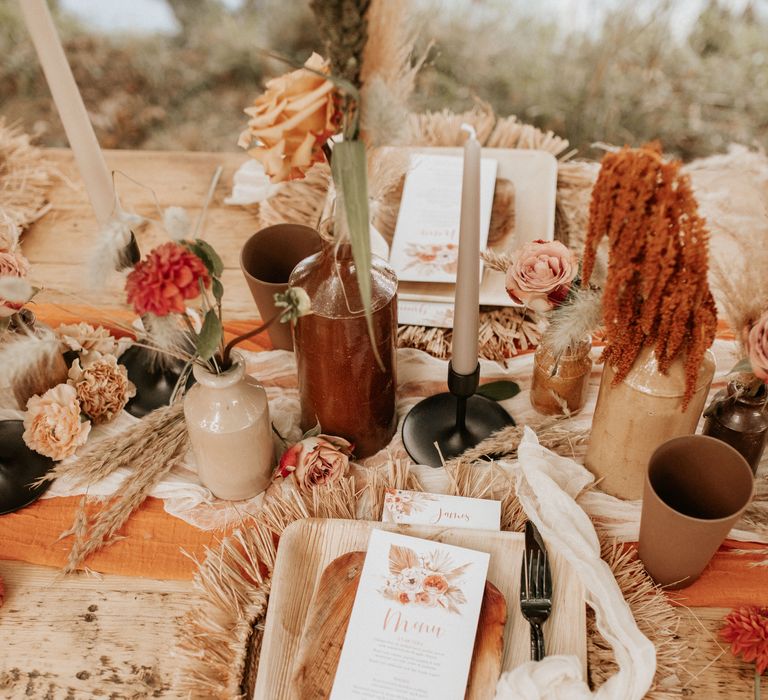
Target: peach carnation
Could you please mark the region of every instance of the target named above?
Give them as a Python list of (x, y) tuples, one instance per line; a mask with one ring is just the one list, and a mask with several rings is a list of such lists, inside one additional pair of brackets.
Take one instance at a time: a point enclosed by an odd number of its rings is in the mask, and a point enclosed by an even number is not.
[(116, 358), (111, 355), (105, 355), (92, 351), (84, 362), (84, 366), (81, 365), (81, 358), (75, 359), (69, 371), (69, 384), (75, 388), (82, 411), (97, 425), (111, 421), (125, 406), (129, 399), (136, 395), (136, 387), (128, 380), (126, 367), (118, 364)]
[(138, 314), (152, 313), (158, 316), (166, 316), (171, 313), (185, 313), (185, 301), (197, 298), (200, 294), (200, 280), (206, 288), (211, 282), (203, 261), (179, 243), (169, 242), (159, 246), (150, 252), (145, 260), (139, 262), (128, 276), (126, 282), (126, 291), (128, 300)]
[(27, 403), (27, 409), (23, 421), (24, 428), (23, 439), (29, 448), (54, 460), (61, 460), (71, 455), (86, 442), (91, 426), (90, 422), (81, 422), (81, 412), (76, 390), (68, 384), (61, 384), (40, 395), (32, 396)]
[(336, 92), (333, 83), (317, 73), (329, 74), (328, 64), (320, 55), (313, 53), (303, 68), (273, 79), (266, 83), (266, 91), (255, 100), (253, 106), (244, 110), (251, 117), (247, 128), (240, 136), (238, 143), (242, 148), (248, 148), (255, 142), (256, 146), (248, 151), (249, 155), (261, 162), (272, 182), (303, 178), (307, 170), (315, 163), (323, 160), (322, 146), (338, 129), (340, 121)]

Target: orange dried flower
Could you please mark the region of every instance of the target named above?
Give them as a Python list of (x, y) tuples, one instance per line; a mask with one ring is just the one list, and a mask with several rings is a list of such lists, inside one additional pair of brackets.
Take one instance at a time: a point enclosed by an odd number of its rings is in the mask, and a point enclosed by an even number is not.
[(730, 643), (732, 653), (736, 656), (741, 656), (745, 662), (754, 662), (756, 666), (756, 672), (761, 675), (768, 669), (768, 607), (751, 606), (735, 609), (725, 617), (725, 625), (720, 632), (721, 638)]
[(607, 235), (610, 249), (608, 272), (603, 298), (606, 346), (602, 356), (615, 370), (614, 382), (619, 383), (626, 377), (643, 346), (653, 346), (660, 372), (666, 373), (674, 359), (682, 353), (685, 357), (686, 387), (683, 403), (684, 410), (693, 395), (704, 354), (714, 339), (717, 322), (715, 303), (708, 286), (708, 232), (701, 216), (688, 178), (680, 172), (680, 161), (663, 161), (660, 145), (654, 142), (639, 149), (626, 148), (605, 156), (592, 196), (583, 264), (583, 285), (587, 284), (591, 276), (599, 243)]

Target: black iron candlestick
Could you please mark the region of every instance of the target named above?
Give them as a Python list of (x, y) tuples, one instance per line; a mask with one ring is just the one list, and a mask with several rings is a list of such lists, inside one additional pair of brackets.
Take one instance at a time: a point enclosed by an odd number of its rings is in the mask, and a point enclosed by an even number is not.
[(448, 460), (476, 445), (492, 433), (515, 422), (496, 401), (475, 393), (479, 384), (480, 364), (472, 374), (467, 375), (456, 373), (449, 362), (448, 375), (448, 392), (437, 394), (423, 400), (414, 406), (405, 418), (402, 430), (403, 443), (407, 452), (416, 463), (437, 467), (442, 466), (442, 459)]

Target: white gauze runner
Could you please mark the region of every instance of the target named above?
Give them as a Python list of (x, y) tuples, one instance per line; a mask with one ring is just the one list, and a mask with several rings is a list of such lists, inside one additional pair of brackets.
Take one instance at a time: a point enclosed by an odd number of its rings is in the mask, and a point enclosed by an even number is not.
[(496, 700), (577, 700), (583, 698), (598, 698), (602, 700), (640, 700), (650, 688), (656, 669), (656, 657), (654, 645), (639, 630), (609, 566), (601, 558), (598, 537), (588, 516), (574, 498), (594, 479), (585, 469), (572, 460), (561, 457), (542, 447), (533, 431), (527, 427), (519, 448), (517, 462), (503, 465), (514, 475), (518, 498), (526, 514), (539, 530), (550, 553), (557, 553), (568, 561), (584, 587), (587, 604), (595, 611), (597, 628), (612, 647), (619, 670), (593, 693), (584, 678), (580, 661), (574, 656), (550, 656), (539, 662), (528, 662), (502, 675), (497, 687)]

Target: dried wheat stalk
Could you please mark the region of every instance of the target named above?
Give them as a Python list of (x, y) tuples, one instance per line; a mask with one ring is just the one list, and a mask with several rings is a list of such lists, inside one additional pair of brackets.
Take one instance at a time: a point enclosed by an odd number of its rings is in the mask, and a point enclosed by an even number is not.
[(58, 464), (48, 478), (66, 474), (78, 484), (90, 485), (96, 482), (122, 467), (130, 468), (135, 472), (120, 492), (92, 517), (86, 516), (86, 497), (80, 503), (73, 526), (70, 530), (62, 534), (62, 538), (72, 535), (74, 540), (64, 569), (64, 573), (70, 573), (81, 567), (86, 558), (102, 547), (115, 541), (117, 533), (131, 515), (144, 501), (153, 487), (163, 479), (183, 458), (188, 448), (189, 440), (181, 404), (156, 410), (138, 426), (92, 446), (87, 453), (74, 462)]

